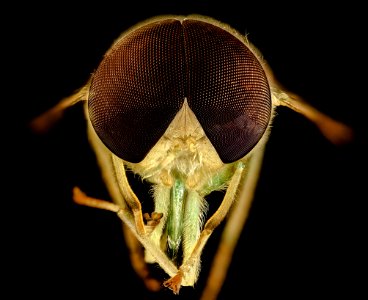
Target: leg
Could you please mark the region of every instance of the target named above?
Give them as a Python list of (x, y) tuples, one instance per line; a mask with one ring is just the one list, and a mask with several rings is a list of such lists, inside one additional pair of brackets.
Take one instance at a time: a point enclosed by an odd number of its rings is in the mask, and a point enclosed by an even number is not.
[(137, 197), (129, 185), (125, 172), (124, 161), (112, 154), (105, 146), (97, 136), (93, 128), (89, 118), (87, 105), (85, 105), (85, 116), (87, 120), (87, 124), (89, 141), (96, 155), (97, 160), (102, 173), (103, 178), (111, 196), (112, 196), (114, 202), (124, 207), (128, 205), (132, 211), (134, 217), (136, 228), (140, 235), (144, 235), (146, 233), (143, 219), (141, 204)]
[(156, 292), (160, 290), (162, 286), (161, 282), (151, 277), (147, 264), (144, 257), (144, 249), (141, 244), (127, 226), (123, 222), (123, 232), (126, 244), (128, 248), (132, 267), (137, 274), (143, 281), (147, 289), (151, 291)]
[(348, 126), (334, 119), (319, 111), (307, 103), (299, 96), (285, 89), (275, 77), (271, 69), (266, 64), (265, 70), (271, 86), (273, 104), (276, 106), (286, 106), (299, 113), (314, 123), (318, 127), (320, 131), (328, 140), (337, 145), (346, 143), (351, 141), (353, 137), (353, 130)]
[[(74, 201), (78, 204), (96, 208), (108, 210), (117, 213), (120, 219), (124, 222), (125, 228), (124, 230), (129, 230), (131, 233), (144, 248), (151, 253), (150, 254), (154, 259), (169, 276), (173, 276), (178, 273), (178, 269), (176, 267), (168, 258), (165, 253), (154, 244), (148, 236), (143, 236), (138, 233), (136, 229), (134, 219), (131, 213), (130, 209), (122, 209), (121, 207), (114, 203), (107, 201), (90, 197), (83, 193), (79, 188), (75, 187), (73, 190), (73, 197)], [(135, 248), (134, 241), (127, 241), (128, 247)], [(138, 264), (132, 266), (135, 268)], [(136, 259), (137, 255), (133, 258)], [(129, 240), (131, 236), (128, 236)]]
[(126, 202), (131, 209), (134, 217), (135, 225), (137, 230), (140, 235), (145, 235), (146, 233), (144, 224), (141, 204), (139, 200), (131, 188), (128, 182), (126, 175), (126, 171), (124, 165), (124, 161), (112, 154), (112, 160), (115, 170), (114, 174), (115, 174), (120, 191)]
[(248, 216), (251, 206), (258, 180), (263, 158), (264, 148), (260, 148), (253, 156), (249, 164), (249, 169), (244, 175), (237, 199), (229, 214), (229, 216), (223, 231), (218, 249), (214, 258), (207, 282), (204, 290), (201, 299), (205, 300), (216, 299), (220, 291), (226, 277), (227, 271), (232, 259), (233, 252)]
[[(166, 196), (167, 191), (170, 192), (170, 188), (155, 191), (155, 195), (160, 194), (159, 198), (163, 200), (159, 203), (155, 203), (155, 209), (159, 214), (154, 213), (146, 219), (148, 222), (148, 228), (144, 225), (140, 203), (130, 186), (126, 177), (125, 168), (122, 161), (112, 155), (98, 137), (93, 129), (88, 116), (87, 106), (85, 104), (85, 110), (88, 127), (88, 137), (95, 154), (100, 167), (102, 176), (114, 204), (106, 201), (98, 200), (105, 203), (103, 207), (94, 205), (96, 202), (91, 201), (91, 198), (84, 195), (84, 203), (77, 202), (89, 206), (106, 209), (106, 205), (110, 208), (109, 210), (116, 212), (124, 224), (123, 231), (126, 241), (127, 246), (132, 253), (131, 258), (132, 265), (138, 274), (144, 279), (145, 283), (149, 285), (148, 288), (155, 288), (156, 284), (149, 279), (145, 280), (145, 270), (146, 266), (144, 260), (137, 251), (141, 247), (137, 242), (142, 244), (146, 251), (147, 262), (157, 262), (169, 276), (173, 276), (178, 271), (174, 264), (168, 259), (159, 246), (159, 241), (153, 238), (157, 232), (161, 232), (167, 215), (164, 205), (168, 201), (164, 201)], [(135, 204), (135, 217), (132, 208)], [(152, 221), (157, 224), (152, 227)], [(131, 200), (129, 204), (126, 197)], [(147, 232), (153, 231), (149, 234), (144, 233)], [(135, 219), (138, 215), (138, 221)], [(142, 259), (140, 263), (138, 259)]]
[(37, 133), (46, 133), (55, 123), (61, 119), (65, 110), (66, 109), (71, 106), (82, 100), (87, 100), (87, 97), (89, 85), (89, 84), (83, 87), (75, 93), (61, 100), (58, 104), (42, 114), (31, 121), (30, 128)]
[(299, 96), (291, 93), (281, 92), (277, 94), (279, 105), (286, 106), (303, 115), (308, 119), (314, 123), (319, 129), (324, 136), (333, 143), (337, 145), (346, 143), (350, 141), (353, 136), (353, 132), (351, 128), (344, 124), (335, 120), (319, 111), (307, 103), (302, 100)]

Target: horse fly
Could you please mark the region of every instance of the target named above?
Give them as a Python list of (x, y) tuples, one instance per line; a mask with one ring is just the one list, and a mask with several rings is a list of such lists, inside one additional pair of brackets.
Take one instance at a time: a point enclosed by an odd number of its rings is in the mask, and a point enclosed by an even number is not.
[[(122, 221), (126, 243), (132, 251), (132, 265), (150, 290), (157, 290), (163, 285), (177, 294), (182, 286), (193, 286), (199, 277), (202, 251), (213, 231), (227, 217), (221, 240), (203, 295), (204, 300), (215, 298), (223, 282), (237, 241), (250, 209), (262, 162), (264, 150), (277, 106), (286, 106), (301, 114), (314, 123), (325, 137), (335, 144), (346, 142), (353, 136), (350, 128), (317, 110), (301, 98), (282, 87), (256, 47), (251, 44), (246, 37), (227, 25), (211, 18), (199, 15), (179, 16), (166, 15), (149, 19), (125, 31), (112, 45), (86, 84), (75, 93), (61, 100), (56, 106), (33, 120), (31, 126), (36, 131), (45, 131), (60, 117), (65, 109), (80, 102), (84, 103), (84, 109), (90, 143), (95, 153), (103, 178), (112, 201), (106, 201), (88, 196), (77, 187), (72, 191), (75, 203), (114, 211)], [(154, 212), (143, 212), (141, 203), (127, 178), (127, 171), (132, 172), (151, 184), (154, 204)], [(224, 198), (214, 214), (207, 216), (209, 194), (220, 190), (224, 191)], [(149, 263), (157, 263), (171, 277), (166, 280), (154, 279), (146, 275)], [(139, 247), (144, 248), (144, 254), (135, 253)], [(137, 255), (144, 263), (138, 262)]]

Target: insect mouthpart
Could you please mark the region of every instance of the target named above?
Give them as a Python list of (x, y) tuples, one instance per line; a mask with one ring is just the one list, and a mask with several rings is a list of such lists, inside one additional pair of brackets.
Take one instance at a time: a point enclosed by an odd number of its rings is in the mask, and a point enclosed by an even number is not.
[[(150, 235), (152, 240), (155, 240), (157, 245), (163, 245), (163, 250), (174, 260), (180, 262), (178, 254), (182, 251), (189, 254), (199, 234), (207, 208), (207, 203), (201, 194), (204, 186), (212, 185), (212, 190), (223, 188), (216, 184), (216, 188), (212, 181), (216, 174), (221, 173), (223, 169), (227, 169), (219, 157), (215, 149), (209, 141), (196, 117), (185, 99), (182, 107), (173, 120), (162, 137), (141, 162), (137, 163), (126, 163), (127, 167), (144, 179), (153, 184), (153, 190), (155, 206), (155, 212), (162, 214), (162, 219)], [(145, 260), (154, 262), (147, 252)]]

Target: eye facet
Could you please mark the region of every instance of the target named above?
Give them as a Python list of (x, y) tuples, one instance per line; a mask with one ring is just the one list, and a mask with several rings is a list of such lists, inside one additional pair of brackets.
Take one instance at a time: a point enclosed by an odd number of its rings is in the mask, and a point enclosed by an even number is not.
[(271, 100), (268, 82), (260, 62), (243, 42), (227, 31), (215, 25), (202, 21), (190, 19), (179, 20), (173, 19), (167, 19), (144, 25), (122, 37), (107, 53), (93, 76), (88, 101), (90, 118), (96, 133), (112, 152), (126, 161), (140, 162), (163, 134), (187, 98), (190, 107), (201, 124), (206, 134), (224, 163), (233, 162), (245, 156), (258, 142), (267, 128), (271, 114)]

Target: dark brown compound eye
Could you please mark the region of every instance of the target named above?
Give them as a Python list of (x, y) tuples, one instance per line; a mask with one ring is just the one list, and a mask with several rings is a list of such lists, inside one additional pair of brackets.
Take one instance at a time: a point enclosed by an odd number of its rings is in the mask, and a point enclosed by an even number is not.
[(152, 23), (141, 27), (121, 38), (108, 52), (93, 75), (88, 102), (90, 119), (97, 134), (107, 147), (117, 156), (127, 161), (140, 162), (164, 133), (184, 102), (186, 81), (184, 53), (183, 30), (181, 23), (177, 20), (170, 19), (165, 21)]
[(88, 102), (91, 122), (97, 134), (109, 149), (116, 155), (127, 161), (140, 162), (161, 137), (187, 98), (190, 107), (198, 119), (206, 134), (224, 163), (233, 162), (245, 156), (259, 141), (267, 128), (271, 114), (271, 100), (268, 82), (260, 62), (244, 43), (227, 31), (215, 25), (202, 21), (190, 19), (179, 20), (173, 19), (166, 19), (144, 25), (122, 37), (109, 51), (93, 75)]

